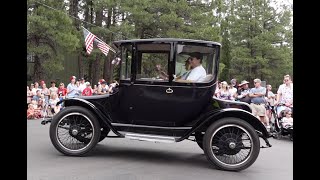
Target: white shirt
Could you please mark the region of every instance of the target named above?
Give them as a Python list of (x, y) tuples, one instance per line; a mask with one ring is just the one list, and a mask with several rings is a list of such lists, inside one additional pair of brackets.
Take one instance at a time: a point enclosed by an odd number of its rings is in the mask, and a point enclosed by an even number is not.
[(186, 80), (189, 80), (195, 82), (203, 82), (205, 80), (206, 76), (206, 70), (202, 67), (204, 66), (200, 65), (191, 70), (190, 74), (188, 75)]
[(86, 87), (86, 85), (87, 84), (83, 83), (84, 84), (80, 83), (79, 88), (82, 93), (83, 91)]
[(231, 99), (234, 100), (235, 98), (235, 96), (237, 92), (237, 88), (233, 87), (229, 89), (229, 91), (231, 94)]

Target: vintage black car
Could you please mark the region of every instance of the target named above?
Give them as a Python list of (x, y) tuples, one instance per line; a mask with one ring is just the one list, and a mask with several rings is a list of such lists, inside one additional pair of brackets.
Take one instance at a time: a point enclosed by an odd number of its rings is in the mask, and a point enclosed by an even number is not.
[[(265, 127), (256, 117), (251, 114), (251, 109), (247, 103), (222, 100), (213, 97), (217, 83), (217, 76), (221, 44), (216, 42), (186, 39), (164, 38), (148, 39), (124, 40), (113, 42), (119, 51), (120, 65), (119, 85), (109, 94), (68, 98), (62, 101), (63, 109), (50, 120), (42, 121), (43, 125), (50, 121), (50, 138), (55, 148), (63, 154), (71, 156), (81, 156), (86, 154), (106, 137), (116, 137), (155, 142), (172, 143), (180, 142), (184, 140), (191, 140), (197, 143), (204, 152), (209, 162), (216, 167), (223, 170), (238, 171), (245, 169), (254, 163), (258, 156), (261, 147), (271, 147), (268, 141), (269, 136)], [(179, 76), (187, 71), (184, 65), (188, 57), (200, 59), (201, 65), (205, 71), (205, 76), (198, 80), (185, 80), (179, 81)], [(268, 146), (260, 146), (260, 136)], [(112, 135), (108, 134), (112, 130)], [(193, 67), (191, 71), (197, 68)]]

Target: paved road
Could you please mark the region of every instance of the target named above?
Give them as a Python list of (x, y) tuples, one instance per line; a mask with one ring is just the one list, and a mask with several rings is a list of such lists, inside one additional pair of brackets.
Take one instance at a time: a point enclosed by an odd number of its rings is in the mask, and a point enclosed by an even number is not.
[(271, 138), (270, 141), (273, 146), (272, 148), (261, 149), (259, 157), (253, 165), (244, 171), (238, 172), (229, 172), (213, 169), (208, 163), (201, 149), (193, 141), (186, 141), (171, 144), (146, 142), (123, 139), (106, 139), (98, 144), (89, 156), (85, 157), (70, 157), (60, 154), (53, 146), (49, 138), (49, 124), (44, 126), (40, 124), (40, 120), (28, 120), (27, 127), (27, 139), (28, 143), (27, 150), (27, 162), (28, 180), (181, 180), (208, 180), (235, 180), (293, 180), (293, 146), (291, 141), (287, 139), (276, 140)]

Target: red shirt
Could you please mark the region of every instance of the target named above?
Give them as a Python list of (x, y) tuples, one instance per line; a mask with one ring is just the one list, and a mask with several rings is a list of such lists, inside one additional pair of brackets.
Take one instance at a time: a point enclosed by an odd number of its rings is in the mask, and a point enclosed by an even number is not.
[(62, 96), (65, 96), (67, 92), (67, 89), (65, 88), (58, 88), (58, 97), (60, 92), (61, 93), (62, 91)]
[(88, 87), (87, 87), (83, 90), (82, 95), (85, 96), (91, 96), (92, 94), (92, 89)]

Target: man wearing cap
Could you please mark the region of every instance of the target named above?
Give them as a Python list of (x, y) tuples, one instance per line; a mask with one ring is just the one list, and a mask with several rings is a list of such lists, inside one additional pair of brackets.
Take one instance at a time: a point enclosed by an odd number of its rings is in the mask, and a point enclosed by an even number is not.
[(249, 82), (245, 80), (243, 80), (238, 86), (240, 87), (240, 91), (238, 93), (237, 91), (236, 99), (242, 102), (245, 102), (249, 104), (251, 103), (251, 98), (249, 96), (250, 89), (249, 88)]
[(249, 93), (249, 97), (251, 97), (251, 103), (250, 105), (252, 109), (252, 114), (259, 117), (261, 122), (265, 124), (265, 126), (269, 127), (269, 123), (267, 119), (268, 118), (265, 118), (266, 113), (265, 102), (266, 104), (265, 96), (266, 92), (266, 88), (262, 87), (261, 84), (261, 80), (259, 79), (254, 79), (254, 85), (255, 87), (251, 89)]
[(70, 82), (67, 86), (67, 98), (72, 98), (77, 96), (78, 88), (75, 83), (76, 82), (76, 78), (75, 76), (71, 76), (70, 78)]
[(192, 53), (190, 56), (190, 61), (189, 59), (191, 69), (187, 74), (185, 80), (181, 79), (182, 80), (177, 80), (177, 82), (202, 82), (205, 80), (206, 76), (206, 71), (202, 65), (202, 54), (200, 53)]
[(86, 82), (85, 85), (86, 83), (86, 87), (82, 92), (82, 96), (91, 96), (93, 92), (93, 91), (90, 85), (90, 82)]

